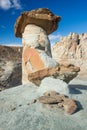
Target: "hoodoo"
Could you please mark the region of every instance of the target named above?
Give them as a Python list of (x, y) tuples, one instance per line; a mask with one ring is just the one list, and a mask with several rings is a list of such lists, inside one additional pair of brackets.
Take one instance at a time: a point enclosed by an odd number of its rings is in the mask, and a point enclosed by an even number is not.
[(41, 80), (45, 77), (53, 76), (55, 79), (55, 77), (63, 80), (67, 82), (68, 82), (76, 76), (79, 70), (79, 68), (74, 66), (69, 65), (68, 69), (66, 66), (61, 66), (52, 58), (50, 40), (49, 42), (48, 34), (50, 34), (58, 28), (59, 20), (60, 22), (61, 18), (62, 17), (54, 15), (49, 9), (45, 8), (38, 8), (40, 9), (30, 11), (28, 12), (23, 12), (19, 18), (17, 20), (15, 24), (15, 33), (16, 37), (21, 37), (22, 39), (23, 46), (22, 59), (22, 82), (23, 84), (31, 82), (38, 84), (39, 84)]
[(52, 59), (50, 43), (48, 36), (48, 34), (50, 34), (57, 29), (59, 21), (60, 21), (61, 17), (59, 16), (54, 15), (49, 9), (45, 8), (39, 8), (41, 9), (34, 10), (27, 12), (23, 12), (19, 18), (17, 20), (15, 24), (15, 35), (22, 38), (23, 47), (22, 62), (22, 83), (26, 83), (29, 82), (29, 74), (48, 68), (56, 67), (59, 64), (54, 60)]

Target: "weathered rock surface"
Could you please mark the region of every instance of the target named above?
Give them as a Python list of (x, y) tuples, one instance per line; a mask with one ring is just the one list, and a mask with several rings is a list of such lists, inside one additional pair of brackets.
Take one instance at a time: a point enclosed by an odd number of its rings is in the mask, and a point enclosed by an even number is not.
[[(71, 33), (67, 36), (63, 37), (61, 37), (60, 42), (56, 43), (53, 48), (53, 57), (54, 55), (56, 59), (62, 58), (67, 59), (80, 59), (87, 60), (87, 50), (86, 52), (87, 44), (87, 33), (82, 33), (84, 34), (79, 35), (76, 33)], [(55, 54), (58, 52), (60, 54)]]
[(53, 58), (52, 60), (51, 54), (51, 50), (50, 43), (48, 37), (46, 33), (42, 28), (35, 25), (34, 25), (31, 24), (26, 26), (23, 34), (23, 40), (22, 38), (23, 46), (22, 62), (22, 83), (25, 84), (23, 83), (28, 83), (29, 81), (28, 77), (30, 73), (38, 72), (40, 70), (57, 66), (58, 64)]
[(52, 53), (53, 57), (56, 61), (61, 63), (63, 64), (67, 63), (69, 64), (73, 64), (77, 66), (79, 66), (81, 71), (79, 72), (82, 74), (86, 73), (87, 74), (86, 72), (87, 68), (87, 33), (84, 33), (79, 35), (76, 33), (70, 33), (69, 35), (61, 38), (60, 41), (55, 44), (52, 49)]
[(0, 46), (0, 91), (4, 89), (8, 89), (6, 88), (17, 86), (22, 84), (21, 80), (22, 76), (22, 67), (21, 63), (22, 55), (22, 47), (10, 46)]
[[(1, 60), (0, 67), (1, 67), (0, 70), (0, 90), (6, 89), (12, 87), (16, 87), (14, 86), (21, 85), (22, 84), (21, 80), (22, 76), (22, 70), (21, 63), (19, 62), (5, 61)], [(2, 72), (1, 70), (2, 68)]]
[(5, 61), (9, 60), (7, 61), (16, 61), (14, 62), (19, 61), (21, 62), (22, 54), (22, 47), (20, 46), (8, 46), (0, 45), (0, 62), (3, 62), (1, 60)]
[(68, 66), (67, 64), (63, 65), (61, 63), (61, 65), (54, 67), (44, 69), (37, 71), (33, 73), (29, 73), (28, 77), (29, 81), (30, 81), (36, 84), (36, 85), (40, 85), (41, 81), (44, 77), (50, 77), (51, 76), (55, 78), (56, 79), (60, 79), (68, 83), (74, 78), (77, 76), (79, 71), (80, 71), (79, 67), (77, 67), (73, 65), (69, 64)]
[(69, 99), (65, 98), (63, 103), (62, 103), (65, 110), (68, 114), (73, 114), (75, 111), (76, 113), (76, 111), (78, 107), (76, 103), (73, 99)]
[(39, 96), (39, 101), (44, 104), (56, 104), (61, 103), (62, 99), (62, 98), (58, 96), (58, 97), (45, 96), (41, 96), (40, 98)]
[(51, 53), (50, 42), (45, 30), (42, 28), (36, 25), (32, 24), (29, 24), (25, 26), (24, 33), (22, 33), (22, 40), (23, 46), (26, 45), (27, 47), (31, 47), (37, 49), (44, 50), (47, 54), (47, 55), (51, 56)]
[(58, 79), (54, 79), (53, 77), (47, 77), (43, 79), (41, 83), (39, 88), (38, 89), (38, 94), (42, 96), (44, 93), (50, 90), (51, 91), (56, 91), (58, 93), (68, 95), (69, 93), (69, 91), (68, 84), (62, 80)]
[(48, 104), (50, 106), (48, 107), (56, 108), (60, 108), (65, 109), (65, 110), (68, 114), (72, 114), (75, 113), (78, 107), (76, 103), (73, 99), (71, 99), (64, 95), (60, 94), (55, 91), (48, 91), (43, 94), (44, 96), (39, 97), (39, 101), (44, 104)]
[(15, 35), (18, 37), (22, 37), (22, 33), (24, 32), (25, 26), (29, 24), (33, 24), (43, 28), (47, 33), (48, 34), (49, 34), (56, 30), (58, 26), (58, 23), (60, 20), (61, 19), (60, 16), (57, 16), (52, 13), (49, 9), (45, 8), (40, 8), (38, 9), (26, 12), (23, 12), (19, 18), (17, 20), (15, 24)]

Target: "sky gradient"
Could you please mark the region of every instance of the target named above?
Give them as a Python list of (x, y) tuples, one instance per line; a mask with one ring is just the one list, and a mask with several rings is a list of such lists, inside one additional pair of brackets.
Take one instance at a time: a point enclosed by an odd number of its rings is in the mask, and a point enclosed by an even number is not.
[(14, 26), (16, 19), (20, 16), (21, 12), (28, 11), (39, 8), (48, 8), (55, 14), (61, 16), (62, 19), (61, 20), (59, 24), (59, 28), (53, 33), (49, 36), (50, 38), (51, 44), (52, 44), (57, 41), (58, 41), (60, 36), (64, 36), (69, 34), (71, 32), (75, 32), (80, 34), (84, 32), (87, 32), (87, 0), (0, 0), (0, 44), (9, 45), (22, 45), (21, 40), (20, 38), (16, 38), (14, 34)]

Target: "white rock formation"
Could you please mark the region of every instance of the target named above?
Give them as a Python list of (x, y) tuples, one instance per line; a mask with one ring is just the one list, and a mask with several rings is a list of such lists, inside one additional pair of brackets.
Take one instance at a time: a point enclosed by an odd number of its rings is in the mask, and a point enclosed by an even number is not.
[(52, 53), (53, 57), (56, 61), (62, 63), (60, 62), (64, 63), (68, 63), (67, 62), (75, 65), (80, 67), (81, 71), (81, 73), (86, 73), (87, 71), (87, 33), (84, 33), (79, 35), (76, 33), (70, 33), (69, 35), (61, 38), (60, 41), (55, 44), (52, 49)]
[(26, 47), (29, 47), (42, 50), (46, 52), (48, 56), (49, 54), (50, 58), (51, 56), (50, 41), (49, 40), (45, 30), (40, 27), (33, 24), (29, 24), (28, 26), (27, 24), (24, 30), (24, 33), (22, 35), (22, 40), (23, 46), (26, 45)]
[(64, 82), (64, 81), (59, 79), (55, 79), (51, 77), (46, 77), (48, 78), (44, 78), (41, 83), (40, 87), (38, 88), (38, 92), (40, 95), (44, 95), (42, 94), (46, 92), (47, 91), (51, 91), (49, 90), (54, 91), (55, 91), (61, 94), (69, 95), (69, 91), (68, 84)]
[(86, 50), (87, 46), (87, 33), (86, 33), (79, 35), (76, 33), (70, 33), (69, 35), (61, 38), (60, 41), (55, 44), (52, 49), (52, 54), (55, 59), (59, 59), (58, 60), (62, 58), (63, 60), (63, 58), (72, 59), (79, 59), (77, 58), (82, 59), (87, 59), (87, 50), (86, 52), (87, 48)]

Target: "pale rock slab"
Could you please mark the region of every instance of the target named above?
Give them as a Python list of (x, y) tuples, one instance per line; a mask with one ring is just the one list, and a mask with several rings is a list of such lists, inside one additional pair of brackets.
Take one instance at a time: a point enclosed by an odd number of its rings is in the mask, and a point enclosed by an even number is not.
[(65, 82), (59, 79), (55, 79), (51, 77), (46, 77), (48, 78), (44, 78), (41, 83), (40, 87), (38, 89), (38, 93), (42, 96), (45, 92), (50, 91), (55, 91), (61, 94), (69, 95), (69, 91), (68, 84)]

